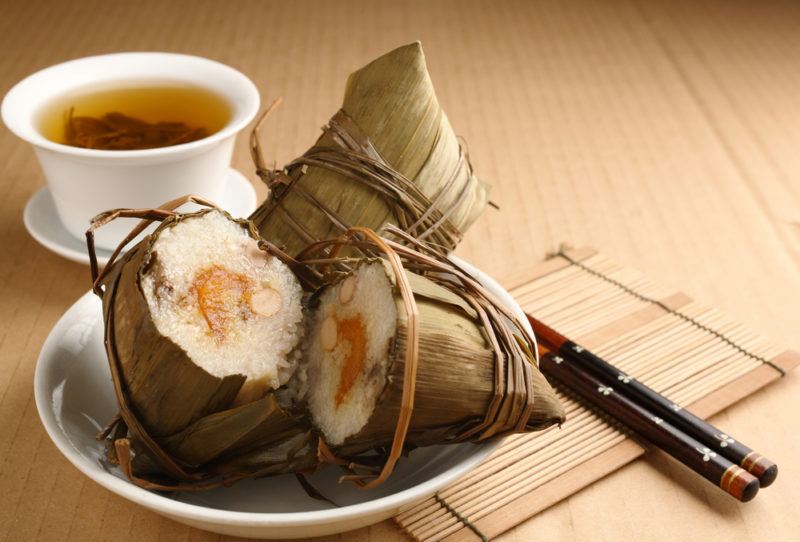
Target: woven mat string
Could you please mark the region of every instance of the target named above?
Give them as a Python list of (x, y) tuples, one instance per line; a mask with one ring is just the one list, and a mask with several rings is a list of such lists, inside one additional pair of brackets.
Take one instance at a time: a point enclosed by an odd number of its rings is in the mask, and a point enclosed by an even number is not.
[(677, 310), (673, 309), (660, 301), (646, 296), (639, 293), (622, 283), (570, 257), (566, 252), (566, 247), (561, 246), (558, 251), (548, 255), (548, 258), (553, 257), (561, 257), (568, 261), (570, 265), (575, 266), (615, 286), (636, 298), (640, 300), (657, 306), (665, 311), (710, 334), (716, 337), (741, 353), (764, 364), (769, 366), (779, 373), (781, 377), (786, 377), (786, 371), (775, 363), (761, 356), (754, 354), (726, 336), (722, 333), (711, 328), (699, 322), (695, 319)]

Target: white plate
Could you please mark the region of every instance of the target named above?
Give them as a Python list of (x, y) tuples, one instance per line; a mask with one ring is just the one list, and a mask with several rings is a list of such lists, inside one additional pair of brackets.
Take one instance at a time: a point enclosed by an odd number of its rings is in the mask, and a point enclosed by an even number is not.
[[(25, 208), (23, 218), (26, 229), (34, 239), (46, 248), (70, 260), (89, 265), (89, 258), (85, 241), (72, 236), (63, 226), (58, 218), (53, 200), (47, 185), (45, 185), (30, 198)], [(256, 192), (249, 180), (237, 170), (229, 168), (223, 200), (216, 203), (235, 217), (247, 217), (255, 210), (257, 199)], [(111, 255), (111, 250), (97, 248), (98, 262), (103, 266)], [(131, 219), (131, 228), (136, 223)]]
[[(373, 490), (360, 490), (351, 486), (337, 483), (338, 469), (330, 466), (311, 477), (311, 482), (341, 507), (309, 498), (291, 475), (243, 481), (231, 487), (193, 494), (161, 494), (144, 490), (128, 482), (120, 471), (105, 464), (103, 460), (104, 447), (94, 437), (118, 410), (103, 346), (101, 303), (90, 291), (79, 299), (62, 317), (51, 331), (44, 344), (37, 363), (34, 385), (37, 408), (43, 424), (56, 446), (73, 465), (102, 486), (123, 497), (179, 522), (222, 534), (258, 538), (299, 538), (328, 535), (358, 528), (389, 518), (429, 497), (476, 466), (498, 446), (497, 442), (419, 448), (400, 461), (396, 470), (386, 483)], [(473, 267), (459, 261), (517, 314), (521, 321), (528, 325), (523, 313), (508, 293), (489, 277)]]

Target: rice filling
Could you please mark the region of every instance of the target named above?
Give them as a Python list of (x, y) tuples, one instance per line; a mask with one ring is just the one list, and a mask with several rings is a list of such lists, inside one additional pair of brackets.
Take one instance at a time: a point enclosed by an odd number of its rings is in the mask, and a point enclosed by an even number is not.
[(315, 424), (323, 433), (327, 442), (338, 446), (347, 438), (357, 433), (366, 425), (385, 386), (389, 365), (391, 343), (395, 333), (397, 322), (397, 311), (392, 283), (382, 263), (376, 262), (360, 266), (351, 276), (328, 288), (320, 294), (318, 305), (311, 317), (305, 349), (305, 359), (308, 383), (308, 407)]
[(299, 355), (295, 350), (302, 332), (301, 286), (285, 264), (258, 248), (257, 241), (251, 237), (246, 227), (217, 211), (211, 211), (200, 215), (187, 217), (173, 226), (162, 230), (152, 247), (149, 264), (140, 276), (140, 284), (154, 323), (159, 332), (185, 350), (193, 362), (214, 376), (221, 378), (236, 374), (244, 375), (250, 383), (259, 382), (264, 387), (275, 389), (285, 383), (293, 373)]

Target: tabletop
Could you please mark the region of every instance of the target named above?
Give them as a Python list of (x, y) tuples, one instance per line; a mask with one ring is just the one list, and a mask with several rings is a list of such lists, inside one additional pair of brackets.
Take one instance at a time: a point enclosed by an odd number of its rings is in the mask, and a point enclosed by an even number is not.
[[(501, 210), (488, 209), (467, 234), (457, 253), (500, 280), (539, 262), (562, 243), (591, 247), (719, 308), (787, 346), (800, 347), (800, 155), (800, 6), (797, 2), (706, 0), (359, 2), (198, 1), (74, 2), (0, 0), (0, 94), (31, 72), (65, 60), (93, 54), (133, 50), (175, 51), (209, 57), (240, 69), (256, 83), (265, 102), (282, 95), (284, 101), (263, 133), (269, 160), (284, 163), (306, 150), (340, 102), (347, 74), (393, 47), (421, 39), (438, 96), (456, 131), (466, 139), (475, 171), (493, 185), (492, 197)], [(39, 348), (56, 320), (89, 286), (89, 268), (49, 253), (26, 233), (21, 219), (25, 203), (44, 182), (31, 148), (2, 127), (0, 139), (0, 540), (219, 540), (228, 538), (182, 526), (121, 499), (84, 477), (59, 454), (39, 422), (33, 398), (33, 376)], [(506, 532), (499, 540), (788, 540), (800, 533), (800, 502), (797, 498), (800, 388), (796, 374), (718, 414), (714, 421), (780, 463), (781, 477), (750, 504), (738, 504), (659, 452), (651, 454)], [(390, 521), (328, 539), (348, 541), (404, 540), (408, 537)], [(239, 137), (233, 165), (251, 179), (262, 199), (266, 192), (255, 176), (244, 137)]]

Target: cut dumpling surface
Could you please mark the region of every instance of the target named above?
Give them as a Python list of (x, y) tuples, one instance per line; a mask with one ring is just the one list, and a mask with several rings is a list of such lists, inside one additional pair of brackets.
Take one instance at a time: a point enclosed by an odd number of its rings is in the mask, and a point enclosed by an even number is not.
[(386, 383), (391, 344), (397, 325), (397, 312), (392, 284), (382, 263), (376, 262), (360, 266), (353, 274), (327, 289), (320, 295), (319, 303), (312, 316), (305, 348), (305, 360), (308, 382), (307, 394), (309, 410), (316, 425), (323, 433), (328, 443), (335, 445), (341, 444), (346, 438), (357, 433), (367, 422)]
[(221, 377), (237, 374), (245, 375), (250, 383), (259, 382), (262, 388), (277, 388), (288, 380), (296, 365), (296, 347), (302, 331), (301, 287), (290, 269), (282, 262), (261, 250), (244, 226), (214, 210), (197, 216), (188, 216), (175, 225), (163, 230), (153, 245), (150, 263), (142, 274), (140, 283), (154, 322), (159, 332), (183, 348), (195, 363), (214, 376)]

